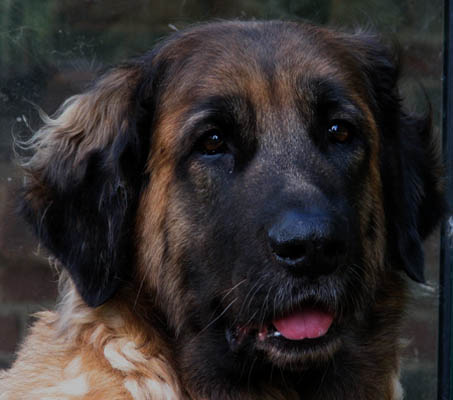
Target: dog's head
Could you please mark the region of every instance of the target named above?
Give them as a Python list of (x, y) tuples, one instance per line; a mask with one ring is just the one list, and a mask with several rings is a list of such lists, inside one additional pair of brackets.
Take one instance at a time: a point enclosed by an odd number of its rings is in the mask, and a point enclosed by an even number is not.
[[(370, 321), (370, 312), (389, 303), (401, 309), (404, 285), (400, 270), (416, 281), (423, 281), (423, 254), (421, 243), (440, 219), (442, 208), (439, 160), (432, 144), (429, 119), (403, 111), (397, 86), (398, 63), (391, 51), (371, 35), (338, 33), (304, 24), (276, 22), (222, 22), (193, 28), (175, 34), (141, 58), (108, 72), (86, 93), (68, 100), (55, 120), (50, 120), (32, 141), (38, 149), (27, 165), (29, 178), (25, 190), (24, 212), (43, 242), (69, 272), (85, 302), (96, 307), (110, 298), (124, 284), (152, 298), (180, 347), (183, 365), (192, 365), (190, 373), (196, 375), (198, 366), (214, 371), (219, 365), (232, 376), (246, 362), (296, 369), (328, 359), (354, 337), (387, 327), (383, 321)], [(386, 320), (393, 327), (400, 314)]]

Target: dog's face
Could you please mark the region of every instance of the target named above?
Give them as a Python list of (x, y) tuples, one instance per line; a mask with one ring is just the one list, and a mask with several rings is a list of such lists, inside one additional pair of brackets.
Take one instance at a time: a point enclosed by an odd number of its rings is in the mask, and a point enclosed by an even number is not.
[[(314, 32), (299, 30), (283, 33), (278, 25), (265, 31), (255, 30), (256, 37), (248, 38), (245, 32), (232, 30), (213, 35), (214, 39), (191, 38), (192, 56), (185, 56), (174, 64), (188, 63), (191, 67), (170, 74), (164, 109), (157, 124), (152, 150), (166, 153), (172, 167), (171, 182), (161, 183), (159, 166), (152, 168), (151, 184), (141, 205), (141, 230), (156, 223), (146, 215), (154, 211), (156, 187), (167, 187), (164, 226), (166, 249), (165, 259), (158, 264), (163, 271), (170, 265), (178, 265), (178, 278), (185, 281), (179, 288), (175, 328), (183, 326), (187, 337), (189, 332), (210, 331), (234, 352), (260, 353), (280, 366), (296, 366), (310, 357), (324, 356), (340, 344), (341, 334), (356, 313), (364, 311), (364, 296), (368, 296), (384, 268), (384, 241), (385, 227), (381, 180), (377, 169), (379, 145), (379, 135), (359, 66), (338, 58), (334, 44), (327, 50), (310, 43)], [(168, 289), (166, 282), (175, 282), (172, 276), (156, 279), (162, 272), (153, 270), (155, 263), (147, 255), (155, 241), (149, 233), (143, 233), (139, 245), (145, 279), (152, 282), (152, 289), (174, 295), (174, 288)]]
[(31, 179), (26, 192), (25, 214), (37, 225), (42, 240), (69, 271), (84, 299), (93, 307), (104, 302), (122, 285), (132, 286), (140, 296), (151, 297), (177, 346), (181, 365), (191, 381), (204, 382), (214, 375), (230, 376), (236, 382), (245, 365), (255, 364), (258, 372), (275, 367), (294, 372), (314, 368), (387, 330), (397, 331), (405, 287), (401, 269), (418, 282), (424, 279), (421, 240), (433, 229), (443, 210), (438, 180), (439, 160), (431, 148), (429, 121), (408, 114), (401, 110), (395, 62), (385, 48), (371, 36), (341, 34), (297, 23), (232, 23), (209, 24), (176, 34), (143, 58), (106, 74), (90, 92), (73, 100), (55, 122), (42, 130), (38, 151), (30, 163)]

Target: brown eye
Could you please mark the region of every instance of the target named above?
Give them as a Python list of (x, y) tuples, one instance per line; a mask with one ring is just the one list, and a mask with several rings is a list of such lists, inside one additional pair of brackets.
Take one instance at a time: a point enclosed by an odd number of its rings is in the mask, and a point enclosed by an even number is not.
[(350, 139), (351, 135), (351, 128), (346, 124), (342, 122), (336, 122), (332, 124), (328, 130), (329, 134), (329, 138), (334, 141), (340, 143), (344, 143), (348, 141)]
[(209, 155), (213, 155), (224, 152), (225, 143), (222, 134), (218, 132), (213, 132), (208, 134), (202, 138), (201, 145), (201, 151), (205, 154)]

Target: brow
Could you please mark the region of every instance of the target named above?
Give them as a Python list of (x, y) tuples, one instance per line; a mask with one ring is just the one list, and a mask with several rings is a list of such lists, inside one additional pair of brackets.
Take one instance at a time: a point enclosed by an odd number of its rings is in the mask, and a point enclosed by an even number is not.
[(350, 92), (342, 83), (330, 78), (316, 78), (308, 80), (305, 78), (301, 78), (297, 81), (301, 83), (298, 88), (298, 92), (301, 93), (303, 98), (299, 98), (299, 102), (306, 102), (308, 96), (308, 100), (313, 110), (318, 113), (322, 113), (328, 110), (333, 110), (347, 114), (352, 118), (360, 120), (364, 118), (363, 112), (353, 98)]
[(226, 95), (219, 95), (209, 96), (197, 102), (191, 107), (187, 111), (184, 116), (184, 122), (182, 126), (183, 134), (186, 134), (202, 123), (240, 124), (243, 122), (245, 116), (250, 117), (251, 106), (247, 99), (240, 95), (234, 94), (230, 94)]

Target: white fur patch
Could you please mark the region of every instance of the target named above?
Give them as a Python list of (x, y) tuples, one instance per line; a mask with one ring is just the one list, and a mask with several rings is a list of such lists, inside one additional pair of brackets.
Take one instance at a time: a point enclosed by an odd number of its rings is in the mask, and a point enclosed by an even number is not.
[(124, 386), (129, 392), (132, 396), (134, 400), (179, 400), (175, 393), (169, 385), (161, 381), (157, 380), (150, 379), (146, 379), (138, 381), (133, 379), (126, 379), (124, 382)]
[(136, 367), (122, 355), (116, 350), (114, 342), (109, 342), (104, 348), (104, 355), (114, 369), (118, 369), (118, 370), (126, 372), (130, 372), (136, 370)]
[(136, 381), (132, 379), (126, 379), (124, 382), (124, 386), (129, 392), (134, 400), (146, 400), (146, 394), (144, 394), (137, 381)]
[(39, 399), (41, 400), (69, 400), (71, 399), (64, 397), (58, 396), (56, 397), (43, 397)]
[(76, 378), (60, 382), (57, 386), (57, 388), (62, 394), (74, 396), (83, 396), (89, 392), (89, 387), (88, 382), (84, 374)]
[(81, 371), (81, 367), (82, 361), (80, 356), (77, 356), (65, 367), (64, 371), (64, 375), (67, 377), (72, 377), (78, 375)]
[[(63, 396), (83, 396), (89, 393), (89, 387), (87, 379), (85, 373), (73, 379), (65, 380), (60, 382), (54, 386), (43, 388), (35, 389), (31, 394), (37, 394), (45, 396), (51, 396), (52, 399), (64, 400)], [(46, 397), (42, 397), (43, 399)]]
[(130, 360), (134, 362), (145, 363), (147, 362), (147, 360), (141, 352), (137, 350), (136, 345), (133, 341), (128, 341), (121, 349), (122, 353)]
[(147, 388), (152, 395), (152, 399), (159, 400), (177, 400), (177, 396), (171, 387), (167, 383), (151, 379), (146, 379), (144, 383)]
[(89, 339), (91, 344), (94, 344), (98, 338), (102, 333), (104, 330), (104, 326), (105, 325), (101, 324), (94, 330)]

